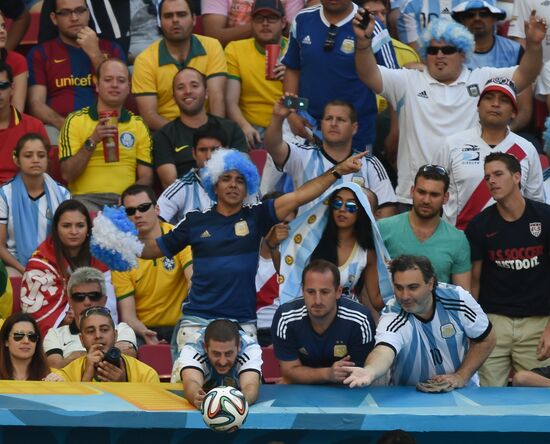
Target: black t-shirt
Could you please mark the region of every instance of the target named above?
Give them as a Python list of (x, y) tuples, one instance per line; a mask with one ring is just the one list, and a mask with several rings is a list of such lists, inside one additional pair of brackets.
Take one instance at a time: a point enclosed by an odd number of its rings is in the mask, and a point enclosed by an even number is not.
[[(182, 123), (178, 117), (167, 124), (154, 134), (153, 139), (153, 161), (155, 168), (165, 164), (175, 164), (178, 177), (186, 173), (192, 168), (197, 166), (192, 156), (192, 149), (194, 141), (194, 134), (203, 127), (195, 128), (191, 128)], [(227, 137), (228, 147), (236, 149), (244, 152), (248, 152), (247, 142), (243, 132), (235, 122), (215, 116), (209, 115), (208, 120), (205, 126), (216, 122), (225, 130)]]
[(486, 312), (514, 317), (541, 316), (550, 315), (550, 263), (549, 259), (550, 239), (550, 206), (545, 204), (526, 199), (525, 213), (515, 222), (507, 222), (500, 215), (495, 204), (484, 210), (469, 223), (466, 233), (471, 246), (471, 261), (482, 260), (479, 303)]

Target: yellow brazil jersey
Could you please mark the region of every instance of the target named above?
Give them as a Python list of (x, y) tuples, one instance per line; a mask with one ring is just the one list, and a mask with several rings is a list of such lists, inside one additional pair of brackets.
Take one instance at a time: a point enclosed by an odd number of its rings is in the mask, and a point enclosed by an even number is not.
[[(271, 119), (274, 103), (283, 95), (282, 81), (276, 80), (265, 80), (265, 73), (266, 60), (264, 49), (255, 44), (254, 38), (247, 39), (230, 42), (225, 49), (225, 53), (227, 60), (228, 78), (240, 81), (241, 85), (241, 92), (239, 105), (244, 117), (250, 124), (262, 127), (267, 127)], [(286, 48), (287, 38), (282, 38), (281, 43), (281, 53)]]
[[(72, 195), (103, 193), (113, 193), (120, 194), (129, 186), (135, 183), (136, 177), (137, 163), (152, 166), (152, 140), (148, 129), (141, 117), (135, 115), (128, 110), (122, 109), (118, 122), (119, 162), (105, 163), (103, 142), (98, 143), (89, 161), (81, 175), (68, 184)], [(62, 161), (75, 155), (83, 147), (84, 143), (92, 134), (98, 122), (98, 112), (95, 104), (72, 113), (67, 117), (61, 130), (59, 141), (60, 159)]]
[[(133, 296), (135, 300), (137, 318), (148, 327), (173, 326), (181, 316), (181, 305), (188, 292), (188, 282), (182, 271), (192, 263), (191, 247), (188, 246), (171, 259), (166, 257), (150, 260), (138, 258), (138, 267), (126, 272), (112, 272), (112, 279), (116, 294), (118, 300)], [(173, 226), (167, 223), (161, 223), (161, 229), (163, 233), (173, 230)]]
[(217, 39), (199, 35), (192, 35), (189, 53), (185, 61), (180, 63), (170, 55), (163, 39), (156, 41), (139, 54), (135, 61), (132, 79), (132, 92), (136, 95), (155, 95), (157, 99), (157, 113), (169, 120), (173, 120), (180, 116), (180, 112), (173, 98), (173, 89), (172, 85), (173, 79), (177, 72), (186, 67), (195, 68), (208, 78), (227, 74), (227, 66), (222, 46)]
[[(151, 383), (160, 382), (158, 375), (154, 369), (136, 359), (126, 355), (122, 355), (126, 369), (127, 382), (134, 382)], [(73, 361), (63, 368), (61, 369), (52, 369), (52, 371), (62, 377), (65, 382), (82, 382), (82, 375), (85, 369), (86, 360), (86, 356), (83, 356)]]

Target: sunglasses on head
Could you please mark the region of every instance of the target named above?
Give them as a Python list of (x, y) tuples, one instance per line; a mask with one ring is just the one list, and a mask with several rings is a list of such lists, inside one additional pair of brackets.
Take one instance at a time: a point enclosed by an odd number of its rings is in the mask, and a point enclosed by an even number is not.
[(148, 211), (151, 207), (153, 204), (153, 202), (148, 202), (150, 203), (145, 203), (141, 204), (136, 207), (127, 207), (125, 208), (125, 212), (128, 216), (132, 216), (136, 214), (136, 211), (139, 211), (140, 213), (144, 213)]
[(437, 55), (440, 51), (445, 55), (450, 55), (454, 54), (459, 51), (457, 50), (459, 49), (454, 46), (444, 46), (440, 47), (432, 46), (428, 46), (426, 49), (426, 53), (429, 55)]
[(20, 342), (26, 336), (29, 340), (30, 341), (34, 343), (38, 342), (39, 338), (39, 336), (37, 333), (33, 332), (23, 333), (25, 332), (14, 332), (12, 335), (15, 342)]
[(428, 164), (421, 167), (421, 171), (423, 172), (430, 173), (435, 173), (441, 176), (445, 176), (445, 177), (449, 176), (447, 171), (444, 167), (439, 165)]
[(94, 302), (98, 302), (102, 297), (103, 296), (101, 292), (98, 291), (94, 292), (81, 292), (73, 293), (70, 298), (77, 302), (83, 302), (87, 297), (90, 301)]
[(331, 206), (333, 210), (338, 210), (342, 209), (343, 206), (347, 212), (351, 213), (355, 213), (358, 211), (358, 207), (357, 203), (352, 201), (348, 201), (344, 204), (343, 200), (339, 199), (334, 199), (331, 205)]
[(325, 39), (323, 48), (325, 52), (333, 51), (332, 50), (335, 45), (335, 40), (338, 28), (335, 24), (331, 24), (327, 33), (326, 39)]
[(5, 90), (11, 87), (11, 82), (7, 80), (5, 81), (0, 81), (0, 90)]
[(88, 308), (82, 312), (81, 317), (82, 318), (84, 318), (92, 315), (98, 313), (105, 316), (111, 316), (111, 312), (110, 311), (107, 307), (101, 306), (94, 306)]

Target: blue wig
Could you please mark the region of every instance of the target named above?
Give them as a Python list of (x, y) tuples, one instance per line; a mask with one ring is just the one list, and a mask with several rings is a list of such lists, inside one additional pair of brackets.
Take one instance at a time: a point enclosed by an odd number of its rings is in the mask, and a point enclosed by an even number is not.
[(425, 59), (426, 55), (426, 48), (430, 45), (432, 40), (443, 41), (455, 47), (465, 55), (465, 60), (468, 61), (473, 52), (475, 46), (474, 37), (466, 27), (452, 20), (439, 18), (432, 20), (419, 37), (419, 48), (421, 57)]
[(204, 188), (209, 196), (213, 201), (217, 201), (217, 197), (214, 191), (217, 182), (222, 174), (231, 171), (238, 171), (243, 177), (246, 184), (247, 195), (244, 202), (246, 204), (251, 204), (257, 201), (257, 194), (259, 189), (260, 179), (258, 171), (254, 164), (245, 154), (234, 149), (229, 149), (221, 148), (214, 151), (211, 158), (206, 162), (205, 167), (200, 170), (200, 174)]

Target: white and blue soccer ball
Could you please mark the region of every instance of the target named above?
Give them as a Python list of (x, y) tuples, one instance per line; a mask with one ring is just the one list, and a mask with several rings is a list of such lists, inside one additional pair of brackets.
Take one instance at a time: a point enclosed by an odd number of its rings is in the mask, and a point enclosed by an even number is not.
[(225, 386), (220, 386), (214, 388), (207, 393), (202, 403), (201, 411), (204, 421), (212, 430), (220, 432), (233, 432), (240, 428), (244, 423), (248, 414), (248, 404), (242, 392), (233, 387)]

